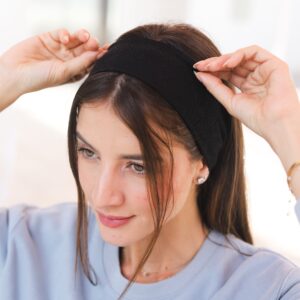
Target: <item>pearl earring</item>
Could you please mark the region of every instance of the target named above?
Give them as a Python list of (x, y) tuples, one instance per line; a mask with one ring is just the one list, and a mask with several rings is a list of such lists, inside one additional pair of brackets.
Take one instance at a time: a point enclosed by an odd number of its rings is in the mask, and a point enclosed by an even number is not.
[(207, 178), (204, 176), (200, 176), (202, 177), (198, 177), (197, 180), (197, 184), (199, 184), (199, 185), (204, 183), (205, 182)]

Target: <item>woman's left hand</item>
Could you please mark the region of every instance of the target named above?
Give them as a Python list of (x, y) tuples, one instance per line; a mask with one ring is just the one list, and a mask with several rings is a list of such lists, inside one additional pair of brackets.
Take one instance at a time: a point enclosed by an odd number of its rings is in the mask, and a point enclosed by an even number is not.
[[(237, 118), (252, 130), (268, 141), (281, 160), (286, 170), (296, 161), (300, 161), (300, 104), (295, 86), (291, 77), (287, 64), (269, 52), (257, 46), (251, 46), (237, 50), (233, 53), (211, 58), (201, 61), (193, 66), (198, 70), (196, 76), (227, 110), (230, 114)], [(224, 84), (222, 80), (229, 82), (240, 90), (240, 93), (230, 88)]]
[[(195, 66), (200, 72), (196, 73), (197, 77), (216, 98), (224, 105), (228, 112), (241, 121), (248, 127), (269, 141), (272, 141), (272, 136), (275, 130), (274, 125), (289, 120), (298, 119), (300, 123), (300, 105), (295, 87), (290, 75), (287, 64), (267, 51), (257, 46), (251, 46), (238, 50), (233, 53), (211, 58), (198, 62)], [(224, 85), (221, 79), (229, 82), (239, 89), (241, 93), (236, 92)]]

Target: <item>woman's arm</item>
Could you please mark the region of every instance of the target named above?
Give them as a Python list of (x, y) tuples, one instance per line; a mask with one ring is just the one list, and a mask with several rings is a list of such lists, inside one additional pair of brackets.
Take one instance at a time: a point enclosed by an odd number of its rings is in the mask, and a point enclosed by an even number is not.
[(0, 112), (13, 103), (22, 94), (17, 91), (16, 87), (13, 82), (8, 82), (8, 80), (6, 80), (5, 73), (5, 69), (3, 65), (2, 66), (1, 56), (0, 59)]
[(95, 60), (106, 52), (107, 46), (101, 47), (96, 39), (91, 37), (87, 31), (82, 29), (71, 35), (66, 29), (60, 29), (51, 32), (47, 32), (27, 39), (15, 45), (0, 56), (0, 111), (12, 104), (20, 95), (30, 92), (36, 91), (41, 89), (79, 80), (87, 74)]
[[(282, 122), (278, 122), (276, 132), (270, 144), (280, 159), (287, 173), (292, 165), (296, 162), (300, 162), (300, 112), (297, 113), (299, 114), (295, 114), (295, 119), (291, 118), (290, 120), (283, 120)], [(300, 164), (295, 169), (292, 174), (290, 183), (293, 193), (298, 200), (300, 200)]]
[[(300, 104), (294, 84), (287, 64), (269, 52), (257, 46), (253, 46), (240, 49), (233, 53), (207, 59), (196, 64), (195, 66), (200, 72), (196, 73), (197, 77), (206, 87), (224, 106), (230, 114), (237, 118), (252, 130), (264, 138), (270, 145), (279, 157), (286, 171), (288, 171), (292, 164), (300, 160)], [(293, 173), (291, 184), (295, 197), (300, 199), (300, 165)], [(240, 92), (233, 91), (223, 84), (222, 79), (228, 81), (238, 88)]]

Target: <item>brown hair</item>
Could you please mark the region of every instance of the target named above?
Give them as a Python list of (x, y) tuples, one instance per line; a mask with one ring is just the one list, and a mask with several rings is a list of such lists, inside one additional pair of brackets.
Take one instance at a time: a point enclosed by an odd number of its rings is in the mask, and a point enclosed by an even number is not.
[[(183, 145), (190, 155), (191, 160), (198, 160), (203, 159), (189, 131), (177, 113), (168, 105), (166, 101), (152, 89), (140, 81), (127, 75), (113, 72), (104, 72), (88, 77), (79, 89), (75, 96), (70, 114), (68, 133), (69, 158), (72, 171), (76, 182), (78, 195), (77, 238), (75, 271), (77, 271), (78, 258), (80, 258), (84, 273), (92, 283), (88, 254), (88, 225), (87, 208), (83, 191), (80, 184), (77, 163), (76, 125), (80, 107), (83, 103), (95, 103), (108, 101), (115, 112), (120, 118), (132, 131), (139, 141), (142, 153), (145, 159), (146, 177), (150, 203), (155, 227), (152, 239), (138, 267), (120, 298), (123, 296), (134, 280), (149, 256), (159, 235), (170, 200), (170, 194), (173, 200), (172, 180), (173, 168), (172, 141), (175, 141)], [(249, 243), (253, 244), (248, 222), (243, 159), (244, 151), (242, 129), (239, 120), (230, 118), (231, 128), (228, 139), (221, 152), (216, 165), (210, 172), (210, 176), (197, 192), (197, 202), (199, 213), (203, 226), (210, 230), (214, 229), (226, 235), (230, 233)], [(169, 44), (184, 52), (196, 61), (219, 55), (221, 54), (211, 40), (197, 29), (187, 24), (172, 24), (149, 24), (137, 27), (121, 35), (118, 40), (131, 36), (144, 37)], [(161, 149), (166, 149), (169, 153), (171, 168), (167, 175), (162, 165)], [(159, 188), (161, 181), (167, 184), (166, 194), (162, 193)], [(151, 124), (160, 129), (159, 133)]]

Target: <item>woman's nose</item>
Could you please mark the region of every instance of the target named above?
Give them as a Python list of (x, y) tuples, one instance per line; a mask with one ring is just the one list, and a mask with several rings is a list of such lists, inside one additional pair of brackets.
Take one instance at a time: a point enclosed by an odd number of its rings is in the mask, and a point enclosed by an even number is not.
[(97, 207), (112, 206), (116, 206), (121, 205), (124, 201), (124, 196), (122, 192), (119, 176), (110, 170), (107, 170), (102, 172), (99, 176), (94, 187), (92, 196), (93, 200)]

